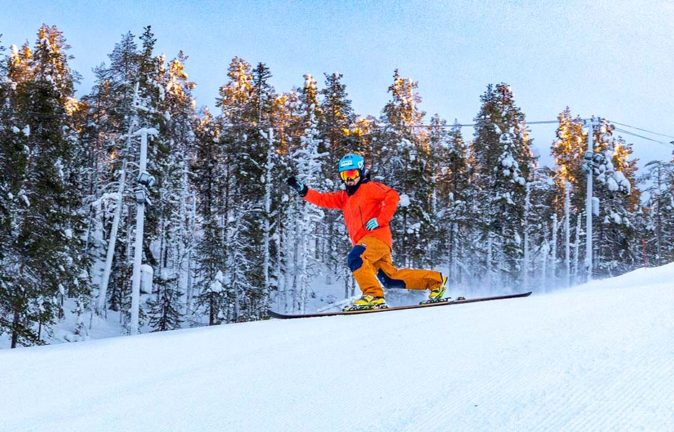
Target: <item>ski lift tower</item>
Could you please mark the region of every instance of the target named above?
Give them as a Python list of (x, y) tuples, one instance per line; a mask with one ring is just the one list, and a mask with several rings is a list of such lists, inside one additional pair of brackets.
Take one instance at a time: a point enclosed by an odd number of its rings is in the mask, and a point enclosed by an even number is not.
[(152, 187), (155, 183), (155, 178), (146, 171), (147, 167), (147, 145), (148, 135), (155, 136), (159, 133), (156, 129), (143, 127), (134, 133), (141, 136), (139, 175), (137, 181), (138, 185), (135, 194), (137, 210), (134, 252), (134, 260), (132, 280), (132, 297), (131, 312), (130, 333), (133, 335), (138, 333), (139, 323), (140, 295), (142, 253), (142, 249), (144, 230), (144, 222), (145, 206), (151, 204), (148, 195), (147, 189)]

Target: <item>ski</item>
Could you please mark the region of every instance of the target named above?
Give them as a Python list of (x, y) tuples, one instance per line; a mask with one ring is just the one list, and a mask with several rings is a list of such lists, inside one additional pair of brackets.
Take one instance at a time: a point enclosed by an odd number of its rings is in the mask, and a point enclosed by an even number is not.
[(366, 314), (422, 308), (445, 306), (488, 301), (526, 297), (533, 292), (520, 293), (496, 296), (461, 299), (453, 299), (449, 298), (435, 302), (418, 304), (416, 305), (398, 306), (379, 309), (344, 311), (314, 313), (302, 314), (284, 314), (272, 310), (268, 310), (268, 315), (273, 318), (282, 319), (308, 318), (317, 317), (323, 317), (347, 315)]

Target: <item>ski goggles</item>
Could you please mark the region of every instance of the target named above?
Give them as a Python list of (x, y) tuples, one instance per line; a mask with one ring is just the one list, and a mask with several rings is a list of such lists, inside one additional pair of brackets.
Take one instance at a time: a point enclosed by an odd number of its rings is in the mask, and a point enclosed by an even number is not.
[(360, 176), (360, 170), (356, 169), (352, 169), (348, 170), (345, 170), (340, 172), (340, 176), (343, 181), (352, 180), (358, 179)]

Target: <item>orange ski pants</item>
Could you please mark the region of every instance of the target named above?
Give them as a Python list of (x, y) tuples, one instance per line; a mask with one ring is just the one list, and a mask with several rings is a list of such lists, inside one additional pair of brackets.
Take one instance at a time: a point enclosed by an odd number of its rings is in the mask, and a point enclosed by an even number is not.
[(386, 288), (400, 288), (418, 290), (425, 290), (437, 288), (442, 284), (442, 274), (435, 271), (416, 269), (397, 269), (392, 262), (391, 251), (388, 245), (374, 237), (366, 236), (355, 245), (348, 256), (348, 263), (352, 273), (360, 289), (364, 295), (369, 295), (381, 298), (384, 294), (382, 285)]

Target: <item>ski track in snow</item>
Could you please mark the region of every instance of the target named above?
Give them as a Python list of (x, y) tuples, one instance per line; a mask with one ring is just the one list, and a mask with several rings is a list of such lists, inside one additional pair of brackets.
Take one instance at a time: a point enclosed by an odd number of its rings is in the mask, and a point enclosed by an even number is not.
[(0, 389), (0, 432), (56, 431), (425, 431), (674, 431), (674, 311), (673, 264), (583, 286), (527, 298), (367, 315), (250, 323), (0, 352), (0, 369), (4, 371)]

